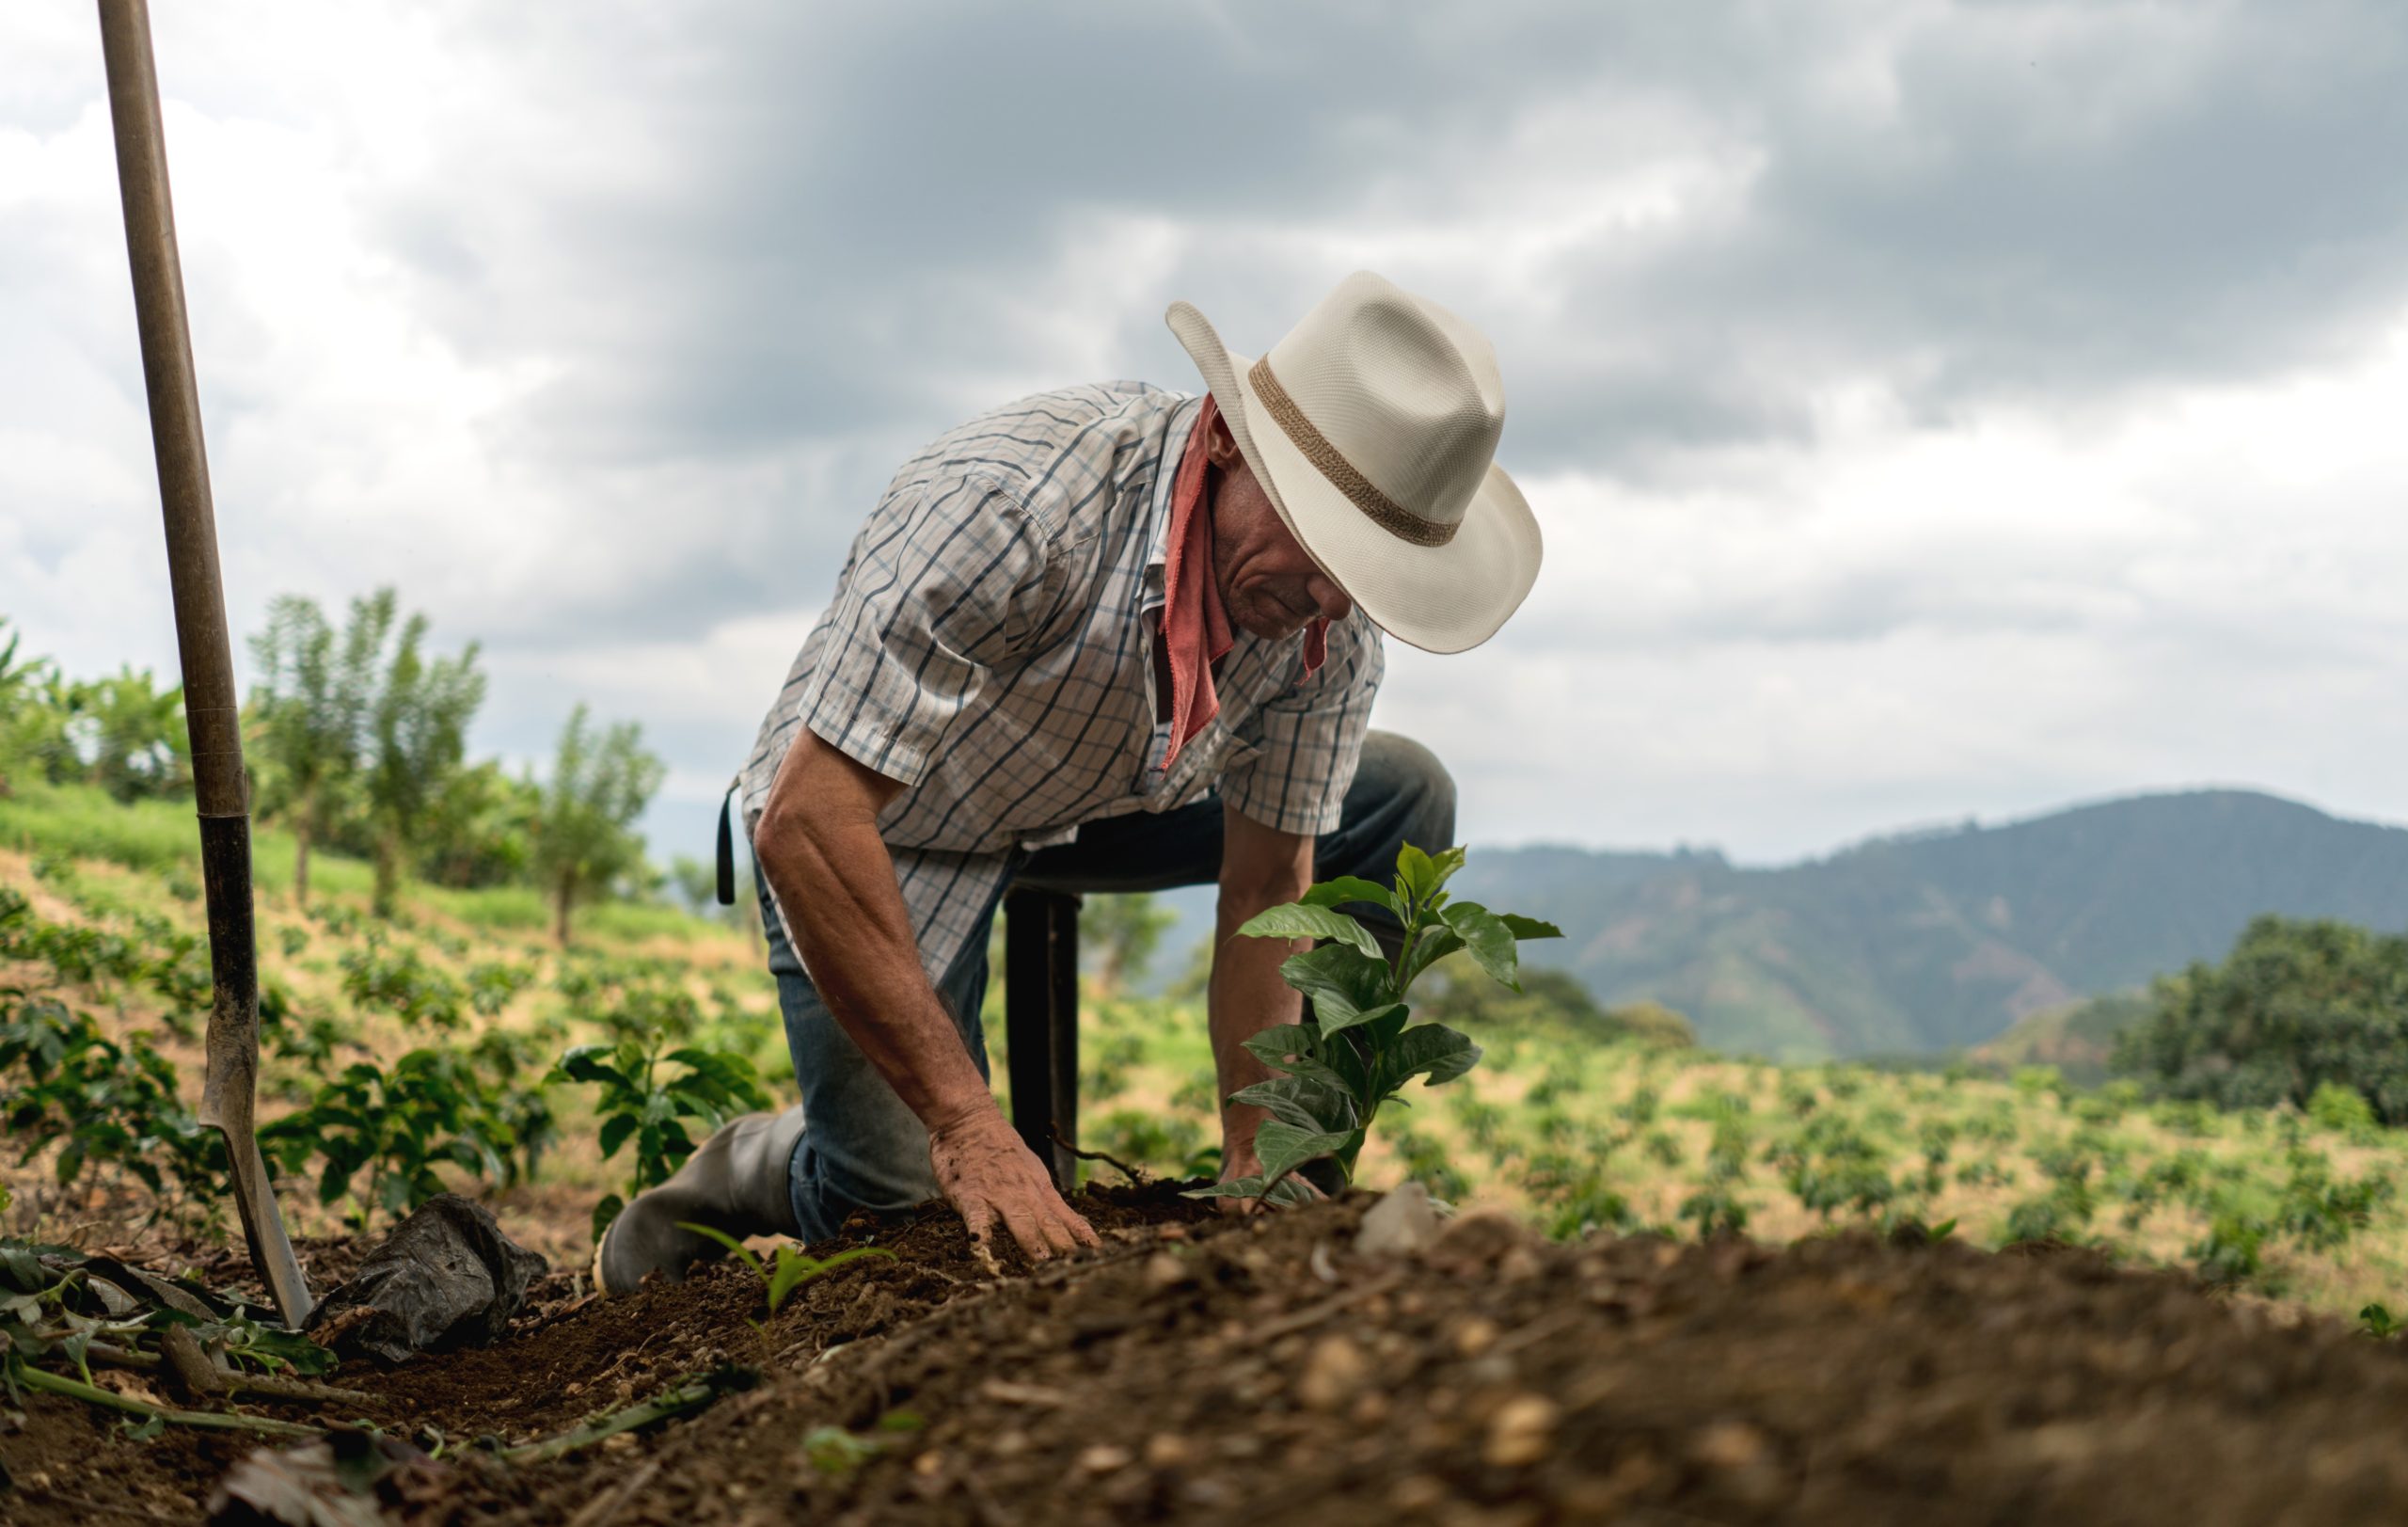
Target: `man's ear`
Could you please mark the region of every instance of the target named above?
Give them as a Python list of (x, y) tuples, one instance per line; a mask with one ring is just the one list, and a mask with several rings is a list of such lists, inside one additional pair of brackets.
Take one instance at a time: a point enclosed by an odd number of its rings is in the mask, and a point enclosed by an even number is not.
[(1212, 467), (1226, 471), (1230, 469), (1243, 460), (1243, 456), (1225, 420), (1216, 415), (1207, 439), (1208, 460)]

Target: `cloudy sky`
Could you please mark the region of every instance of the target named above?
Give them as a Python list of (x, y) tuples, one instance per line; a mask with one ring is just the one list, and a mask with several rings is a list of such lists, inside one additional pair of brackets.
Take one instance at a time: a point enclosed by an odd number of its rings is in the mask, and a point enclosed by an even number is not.
[[(1377, 723), (1429, 740), (1457, 771), (1471, 840), (1719, 845), (1755, 862), (1820, 851), (1876, 830), (2207, 781), (2264, 787), (2353, 816), (2408, 821), (2408, 28), (2391, 0), (1451, 5), (610, 3), (540, 6), (230, 0), (158, 8), (157, 49), (230, 604), (246, 630), (279, 591), (340, 600), (386, 581), (432, 615), (439, 644), (482, 640), (493, 683), (479, 748), (537, 758), (575, 700), (642, 722), (674, 771), (652, 822), (661, 852), (705, 851), (706, 819), (879, 486), (915, 444), (1024, 390), (1118, 375), (1199, 386), (1160, 318), (1172, 298), (1196, 301), (1240, 350), (1261, 350), (1347, 270), (1370, 267), (1469, 316), (1494, 336), (1510, 394), (1503, 455), (1542, 517), (1549, 557), (1531, 601), (1491, 644), (1450, 660), (1393, 648)], [(0, 10), (0, 611), (75, 672), (175, 660), (92, 7), (31, 0)]]

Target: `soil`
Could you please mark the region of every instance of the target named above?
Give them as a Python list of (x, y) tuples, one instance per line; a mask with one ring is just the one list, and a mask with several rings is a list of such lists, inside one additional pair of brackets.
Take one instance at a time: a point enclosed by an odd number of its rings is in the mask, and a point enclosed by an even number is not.
[[(623, 1301), (596, 1301), (557, 1274), (501, 1344), (339, 1376), (376, 1396), (357, 1418), (277, 1410), (303, 1420), (361, 1420), (443, 1451), (387, 1519), (414, 1523), (1114, 1522), (1127, 1520), (1510, 1523), (1556, 1522), (2359, 1523), (2408, 1516), (2408, 1348), (2213, 1296), (2178, 1274), (2125, 1272), (2079, 1250), (1985, 1251), (1847, 1236), (1786, 1247), (1601, 1237), (1556, 1247), (1503, 1218), (1467, 1215), (1418, 1255), (1372, 1259), (1352, 1251), (1360, 1199), (1238, 1221), (1155, 1188), (1089, 1192), (1079, 1206), (1108, 1233), (1101, 1253), (997, 1278), (978, 1265), (958, 1220), (941, 1211), (849, 1233), (896, 1251), (811, 1281), (766, 1322), (761, 1281), (724, 1263)], [(198, 1521), (209, 1488), (254, 1440), (178, 1430), (137, 1443), (85, 1406), (31, 1395), (24, 1427), (0, 1439), (0, 1521)], [(551, 1436), (721, 1363), (759, 1369), (759, 1382), (696, 1416), (544, 1463), (504, 1463), (476, 1444)], [(310, 1248), (321, 1280), (345, 1249)]]

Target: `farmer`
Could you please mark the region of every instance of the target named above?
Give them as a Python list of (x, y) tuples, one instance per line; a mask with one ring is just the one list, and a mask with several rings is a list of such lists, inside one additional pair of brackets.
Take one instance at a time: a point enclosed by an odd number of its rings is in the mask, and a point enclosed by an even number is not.
[[(1289, 942), (1230, 937), (1250, 917), (1338, 873), (1388, 880), (1401, 843), (1452, 843), (1453, 782), (1426, 748), (1367, 726), (1384, 668), (1380, 632), (1440, 654), (1465, 651), (1491, 636), (1529, 593), (1541, 562), (1541, 533), (1519, 490), (1493, 459), (1504, 415), (1492, 347), (1465, 321), (1370, 273), (1349, 276), (1260, 361), (1231, 354), (1198, 310), (1178, 302), (1166, 317), (1210, 390), (1198, 398), (1124, 381), (1036, 395), (960, 425), (904, 466), (856, 538), (831, 604), (806, 640), (737, 784), (757, 866), (768, 949), (802, 1105), (729, 1123), (613, 1222), (596, 1256), (600, 1282), (619, 1294), (657, 1270), (673, 1279), (715, 1248), (679, 1223), (820, 1240), (856, 1210), (893, 1211), (943, 1196), (982, 1245), (999, 1222), (1035, 1261), (1096, 1240), (993, 1100), (980, 1017), (990, 919), (1012, 883), (1074, 892), (1132, 892), (1217, 881), (1219, 900), (1208, 1022), (1222, 1097), (1272, 1074), (1241, 1042), (1301, 1011), (1279, 974)], [(1254, 1172), (1259, 1108), (1223, 1106), (1224, 1178)]]

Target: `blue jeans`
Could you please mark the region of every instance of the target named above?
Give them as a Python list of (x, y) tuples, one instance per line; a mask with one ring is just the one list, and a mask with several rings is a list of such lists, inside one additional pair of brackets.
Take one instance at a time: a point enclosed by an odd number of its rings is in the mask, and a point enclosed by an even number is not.
[[(763, 882), (762, 902), (770, 970), (775, 977), (806, 1124), (792, 1158), (788, 1190), (805, 1240), (828, 1238), (854, 1211), (895, 1212), (937, 1197), (926, 1130), (832, 1016), (784, 935)], [(1398, 851), (1405, 841), (1434, 851), (1453, 843), (1455, 794), (1452, 779), (1427, 748), (1399, 735), (1370, 732), (1337, 829), (1315, 841), (1315, 879), (1353, 874), (1389, 884)], [(1019, 883), (1074, 893), (1140, 892), (1216, 882), (1222, 854), (1223, 807), (1216, 794), (1173, 812), (1124, 815), (1084, 826), (1075, 842), (1022, 856), (1012, 877)], [(936, 985), (983, 1076), (990, 1066), (980, 1013), (988, 976), (986, 937), (974, 937)]]

